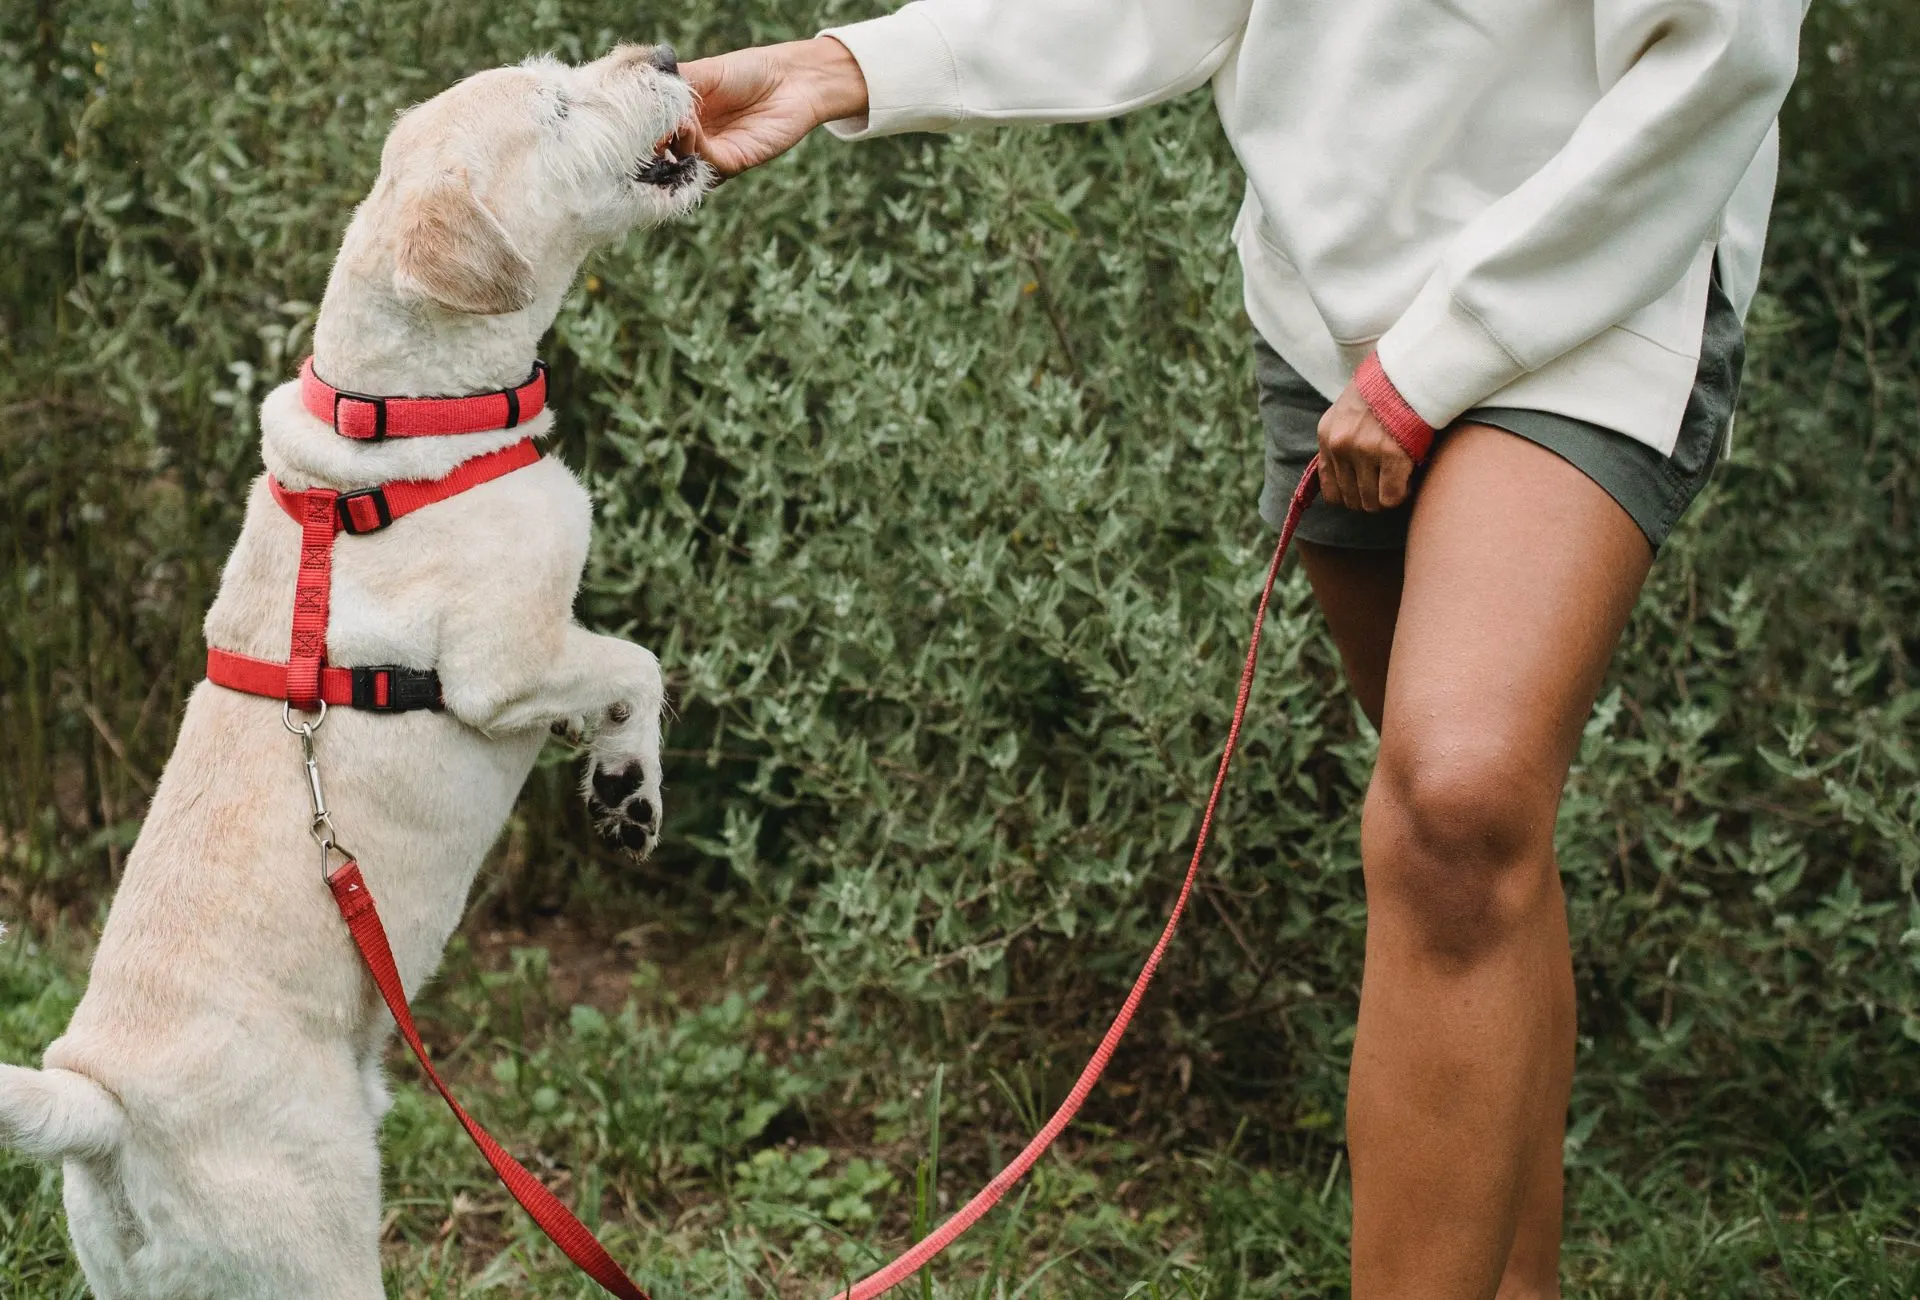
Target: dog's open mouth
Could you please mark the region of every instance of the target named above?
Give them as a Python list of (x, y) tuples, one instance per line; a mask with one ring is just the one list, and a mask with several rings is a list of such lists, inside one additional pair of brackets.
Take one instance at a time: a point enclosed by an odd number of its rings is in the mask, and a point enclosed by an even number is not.
[(673, 190), (694, 181), (698, 165), (697, 161), (689, 152), (686, 157), (676, 153), (674, 146), (679, 137), (677, 133), (659, 140), (651, 156), (637, 161), (629, 175), (634, 183), (666, 190)]

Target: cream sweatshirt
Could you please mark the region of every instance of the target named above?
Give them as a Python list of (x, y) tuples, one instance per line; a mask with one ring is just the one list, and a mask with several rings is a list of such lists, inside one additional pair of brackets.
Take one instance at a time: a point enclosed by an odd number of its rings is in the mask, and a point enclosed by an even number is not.
[(857, 58), (869, 86), (870, 114), (829, 128), (847, 138), (1020, 122), (1053, 123), (1107, 118), (1211, 84), (1218, 114), (1248, 181), (1234, 236), (1243, 266), (1247, 312), (1263, 338), (1331, 399), (1370, 352), (1411, 409), (1437, 428), (1478, 404), (1530, 407), (1586, 419), (1671, 453), (1697, 366), (1707, 293), (1717, 253), (1723, 288), (1743, 316), (1754, 293), (1776, 171), (1778, 110), (1795, 72), (1803, 0), (919, 0), (888, 16), (827, 31)]

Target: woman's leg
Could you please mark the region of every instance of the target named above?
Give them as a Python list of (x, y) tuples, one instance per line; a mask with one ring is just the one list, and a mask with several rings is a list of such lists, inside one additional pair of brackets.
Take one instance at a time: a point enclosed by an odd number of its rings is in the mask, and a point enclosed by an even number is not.
[(1570, 953), (1551, 836), (1562, 785), (1604, 671), (1651, 562), (1645, 538), (1611, 498), (1560, 457), (1503, 431), (1468, 425), (1445, 438), (1417, 498), (1384, 693), (1381, 754), (1363, 815), (1362, 844), (1369, 908), (1366, 965), (1349, 1095), (1348, 1133), (1354, 1184), (1354, 1299), (1507, 1300), (1556, 1295), (1558, 1145), (1573, 1049)]
[(1404, 577), (1404, 552), (1398, 549), (1363, 549), (1325, 546), (1303, 541), (1298, 544), (1303, 564), (1342, 661), (1349, 687), (1376, 731), (1382, 723), (1387, 674)]
[[(1322, 546), (1302, 541), (1301, 557), (1341, 658), (1350, 688), (1376, 730), (1382, 722), (1388, 668), (1404, 579), (1404, 551)], [(1555, 1011), (1554, 1033), (1563, 1067), (1553, 1085), (1544, 1091), (1538, 1120), (1533, 1126), (1520, 1215), (1501, 1285), (1500, 1300), (1529, 1300), (1558, 1296), (1557, 1279), (1562, 1223), (1563, 1145), (1566, 1102), (1571, 1089), (1575, 1022), (1575, 992), (1570, 961), (1562, 966), (1553, 988), (1544, 991)]]

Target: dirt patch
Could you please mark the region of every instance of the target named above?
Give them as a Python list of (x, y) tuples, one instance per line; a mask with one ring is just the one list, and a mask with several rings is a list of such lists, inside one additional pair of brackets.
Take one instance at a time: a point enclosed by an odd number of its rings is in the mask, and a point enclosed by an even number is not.
[(568, 915), (553, 915), (513, 925), (471, 917), (464, 931), (471, 968), (491, 972), (511, 969), (514, 949), (539, 948), (547, 954), (547, 993), (556, 1010), (584, 1004), (607, 1014), (617, 1012), (634, 993), (634, 975), (644, 967), (653, 967), (655, 997), (665, 1001), (698, 1003), (712, 997), (716, 990), (733, 987), (765, 935), (740, 933), (720, 939), (689, 934), (664, 920), (616, 930)]

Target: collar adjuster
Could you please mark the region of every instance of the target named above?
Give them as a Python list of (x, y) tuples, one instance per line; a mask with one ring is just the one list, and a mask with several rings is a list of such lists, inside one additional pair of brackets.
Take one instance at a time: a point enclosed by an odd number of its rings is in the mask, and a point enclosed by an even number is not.
[[(545, 393), (550, 382), (548, 365), (543, 361), (536, 359), (532, 372), (526, 384), (521, 386), (533, 392), (537, 386), (536, 400), (543, 406)], [(522, 410), (520, 389), (509, 388), (500, 390), (506, 401), (507, 411), (505, 428), (510, 429), (518, 427), (522, 420)]]
[(341, 530), (351, 535), (360, 535), (379, 531), (389, 526), (394, 520), (385, 494), (380, 486), (342, 494), (337, 498), (336, 507)]
[[(333, 390), (332, 423), (336, 431), (344, 436), (359, 437), (367, 441), (379, 442), (386, 440), (388, 418), (386, 398), (343, 390)], [(346, 434), (347, 425), (342, 416), (341, 405), (343, 401), (359, 403), (373, 408), (374, 416), (373, 430), (369, 435)]]

